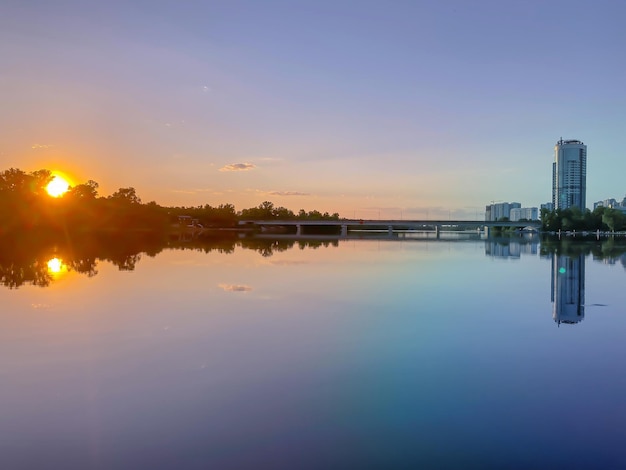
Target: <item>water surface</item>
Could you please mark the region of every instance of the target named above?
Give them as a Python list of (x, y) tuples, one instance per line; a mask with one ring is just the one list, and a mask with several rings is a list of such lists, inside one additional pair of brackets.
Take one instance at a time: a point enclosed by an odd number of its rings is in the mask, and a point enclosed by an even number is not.
[(320, 243), (276, 241), (177, 246), (99, 254), (51, 245), (15, 260), (6, 251), (2, 255), (0, 366), (0, 467), (5, 468), (419, 468), (617, 468), (626, 466), (625, 438), (626, 392), (622, 358), (626, 357), (626, 254), (605, 242), (581, 246), (525, 240), (404, 240), (337, 240)]

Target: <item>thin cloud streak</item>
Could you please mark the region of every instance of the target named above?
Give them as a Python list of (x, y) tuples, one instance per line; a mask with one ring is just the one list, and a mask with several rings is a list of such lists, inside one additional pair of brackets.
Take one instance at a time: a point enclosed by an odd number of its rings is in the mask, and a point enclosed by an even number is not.
[(226, 171), (247, 171), (255, 168), (257, 167), (253, 164), (249, 163), (233, 163), (235, 164), (230, 164), (223, 167), (218, 170), (223, 172)]
[(252, 291), (252, 287), (245, 285), (230, 284), (226, 284), (222, 283), (217, 286), (219, 287), (225, 291), (230, 292), (247, 292)]
[(273, 261), (270, 261), (267, 263), (273, 266), (295, 266), (309, 264), (311, 263), (308, 261), (292, 260), (277, 260)]
[(170, 189), (170, 192), (178, 194), (198, 194), (200, 193), (214, 195), (221, 195), (225, 193), (222, 191), (216, 191), (211, 188), (196, 188), (192, 189)]
[(271, 191), (266, 194), (268, 194), (274, 196), (309, 196), (310, 194), (311, 193), (307, 193), (295, 191)]

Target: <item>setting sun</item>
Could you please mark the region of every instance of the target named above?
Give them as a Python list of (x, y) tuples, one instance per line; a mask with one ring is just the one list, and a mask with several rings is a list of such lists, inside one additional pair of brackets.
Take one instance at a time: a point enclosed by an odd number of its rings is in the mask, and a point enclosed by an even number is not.
[(48, 269), (51, 273), (60, 273), (63, 267), (63, 264), (61, 260), (55, 257), (55, 258), (50, 259), (47, 263)]
[(52, 278), (56, 279), (60, 278), (68, 272), (68, 266), (62, 261), (64, 260), (55, 257), (47, 261), (47, 268), (48, 272)]
[(46, 187), (46, 190), (50, 196), (55, 197), (60, 197), (68, 191), (70, 185), (62, 176), (56, 175), (52, 180)]

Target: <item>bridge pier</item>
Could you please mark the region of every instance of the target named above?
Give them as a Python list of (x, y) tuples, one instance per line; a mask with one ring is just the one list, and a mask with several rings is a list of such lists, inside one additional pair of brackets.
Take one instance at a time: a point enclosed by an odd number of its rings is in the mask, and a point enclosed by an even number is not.
[(348, 226), (346, 224), (342, 224), (341, 227), (341, 236), (343, 237), (347, 237), (348, 233)]
[(393, 227), (394, 226), (390, 225), (388, 227), (388, 234), (391, 238), (393, 235)]
[(302, 225), (300, 224), (296, 224), (296, 236), (301, 236), (302, 234)]
[(435, 230), (436, 238), (440, 238), (440, 229), (439, 225), (435, 225)]
[(489, 226), (485, 226), (484, 229), (484, 233), (485, 237), (489, 237), (490, 235), (490, 228)]

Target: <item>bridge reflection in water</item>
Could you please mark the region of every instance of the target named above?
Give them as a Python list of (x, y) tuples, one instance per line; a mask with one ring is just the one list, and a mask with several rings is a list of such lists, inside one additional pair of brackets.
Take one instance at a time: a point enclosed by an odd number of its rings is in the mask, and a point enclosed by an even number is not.
[(471, 229), (489, 235), (490, 230), (496, 227), (505, 228), (514, 228), (532, 230), (538, 230), (542, 224), (538, 221), (524, 222), (498, 221), (494, 222), (463, 220), (374, 220), (352, 219), (330, 220), (301, 220), (297, 219), (283, 220), (272, 219), (268, 220), (239, 220), (239, 226), (261, 229), (259, 230), (275, 233), (280, 230), (299, 236), (321, 228), (334, 229), (343, 237), (347, 237), (350, 231), (386, 231), (390, 234), (399, 231), (429, 231), (438, 234), (444, 231), (455, 231)]

